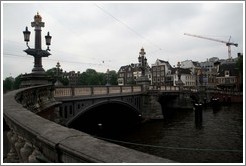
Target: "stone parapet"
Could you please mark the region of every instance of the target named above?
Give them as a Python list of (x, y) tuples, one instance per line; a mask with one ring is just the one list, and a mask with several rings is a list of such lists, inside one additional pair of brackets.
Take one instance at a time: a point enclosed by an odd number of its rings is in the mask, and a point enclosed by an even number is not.
[[(45, 91), (51, 86), (39, 86), (13, 91), (8, 93), (3, 96), (3, 116), (10, 129), (8, 136), (10, 146), (10, 150), (4, 162), (11, 162), (34, 163), (38, 162), (59, 163), (80, 163), (84, 162), (89, 163), (93, 162), (104, 163), (162, 163), (173, 162), (173, 161), (140, 152), (107, 142), (93, 137), (85, 133), (73, 129), (67, 128), (47, 119), (37, 115), (31, 108), (33, 108), (33, 104), (38, 102), (36, 100), (46, 101), (42, 104), (48, 103), (53, 100), (52, 95), (52, 89)], [(25, 96), (22, 95), (26, 94), (27, 95), (34, 94), (39, 88), (44, 90), (42, 97), (28, 100), (24, 100)], [(44, 96), (47, 95), (46, 99)], [(45, 98), (44, 100), (40, 98)]]
[(61, 97), (73, 97), (88, 96), (92, 96), (107, 95), (111, 95), (127, 93), (132, 93), (132, 94), (136, 93), (143, 92), (142, 87), (142, 85), (135, 85), (131, 86), (90, 86), (72, 87), (56, 87), (54, 92), (54, 96), (58, 98)]

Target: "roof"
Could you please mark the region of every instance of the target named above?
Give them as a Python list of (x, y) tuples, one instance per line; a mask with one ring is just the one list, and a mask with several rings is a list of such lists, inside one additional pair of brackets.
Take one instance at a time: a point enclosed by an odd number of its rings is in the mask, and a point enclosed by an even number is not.
[(181, 68), (177, 69), (179, 68), (172, 68), (171, 73), (172, 74), (176, 74), (176, 71), (179, 70), (181, 74), (191, 74), (191, 70), (189, 69)]
[(196, 62), (192, 61), (193, 65), (196, 67), (200, 67), (200, 63), (198, 62)]
[(161, 63), (165, 63), (167, 65), (168, 69), (172, 69), (172, 67), (168, 61), (163, 61), (165, 60), (156, 59)]
[(225, 71), (229, 71), (229, 75), (232, 76), (238, 76), (239, 74), (238, 68), (236, 63), (234, 62), (226, 62), (228, 63), (224, 63), (219, 66), (218, 77), (224, 77), (225, 75)]

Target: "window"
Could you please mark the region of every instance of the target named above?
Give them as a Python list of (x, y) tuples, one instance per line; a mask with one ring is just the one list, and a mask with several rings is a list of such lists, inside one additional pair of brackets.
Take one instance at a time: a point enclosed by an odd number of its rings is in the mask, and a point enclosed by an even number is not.
[(225, 72), (225, 76), (228, 77), (229, 75), (229, 71), (227, 69)]

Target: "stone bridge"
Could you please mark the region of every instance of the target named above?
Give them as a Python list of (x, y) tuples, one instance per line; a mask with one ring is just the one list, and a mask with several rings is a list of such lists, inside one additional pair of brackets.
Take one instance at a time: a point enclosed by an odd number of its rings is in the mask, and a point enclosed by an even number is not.
[[(128, 110), (132, 111), (132, 115), (128, 114), (128, 124), (130, 116), (135, 116), (137, 120), (139, 116), (144, 119), (157, 119), (163, 118), (163, 103), (168, 104), (163, 100), (161, 104), (161, 96), (171, 96), (176, 99), (180, 94), (179, 87), (167, 86), (161, 86), (159, 90), (150, 85), (148, 91), (144, 91), (143, 86), (139, 85), (133, 86), (100, 86), (88, 87), (90, 86), (82, 87), (56, 87), (54, 95), (56, 100), (62, 103), (59, 108), (60, 123), (66, 126), (73, 127), (79, 126), (72, 123), (77, 120), (78, 121), (81, 116), (86, 113), (96, 109), (102, 109), (106, 112), (99, 114), (103, 110), (97, 112), (95, 116), (110, 116), (114, 119), (114, 114), (119, 117), (120, 116), (125, 116), (119, 112), (119, 108), (125, 108), (125, 114), (127, 109)], [(109, 111), (115, 106), (115, 110)], [(96, 123), (100, 123), (98, 119)]]
[[(50, 86), (38, 86), (16, 90), (3, 95), (3, 108), (4, 132), (4, 136), (7, 130), (7, 136), (8, 140), (3, 139), (4, 151), (9, 148), (8, 154), (4, 156), (4, 163), (11, 162), (36, 163), (36, 162), (59, 163), (88, 163), (92, 162), (105, 163), (159, 163), (173, 162), (173, 161), (140, 152), (117, 145), (98, 139), (80, 131), (62, 126), (56, 123), (57, 118), (59, 115), (59, 106), (61, 103), (55, 100), (54, 95), (55, 93), (57, 99), (60, 93), (58, 89), (54, 92), (54, 87)], [(82, 89), (75, 90), (67, 89), (67, 97), (73, 94), (82, 93)], [(140, 89), (139, 88), (133, 89), (132, 92), (139, 93)], [(93, 94), (97, 94), (96, 89), (92, 90)], [(120, 92), (124, 93), (124, 88), (122, 88)], [(113, 92), (107, 88), (108, 92)], [(74, 95), (72, 98), (76, 98)]]
[(95, 86), (93, 87), (75, 87), (70, 88), (66, 87), (56, 87), (54, 95), (56, 100), (62, 102), (59, 108), (59, 116), (62, 124), (67, 125), (65, 126), (70, 126), (70, 124), (84, 113), (98, 107), (105, 105), (111, 105), (115, 104), (120, 107), (126, 107), (134, 112), (139, 115), (141, 114), (141, 106), (142, 86), (122, 86), (124, 87), (116, 86), (109, 86), (111, 87), (103, 86)]

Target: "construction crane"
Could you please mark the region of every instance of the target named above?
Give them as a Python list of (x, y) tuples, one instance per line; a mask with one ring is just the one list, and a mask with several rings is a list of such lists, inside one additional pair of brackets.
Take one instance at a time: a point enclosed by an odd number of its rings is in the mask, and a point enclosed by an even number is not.
[(195, 37), (196, 37), (200, 38), (214, 41), (219, 42), (226, 44), (226, 45), (228, 48), (228, 59), (231, 60), (231, 45), (236, 46), (237, 48), (238, 45), (239, 44), (230, 42), (231, 36), (230, 37), (227, 43), (227, 41), (224, 41), (216, 39), (211, 38), (198, 35), (191, 34), (187, 33), (184, 33), (184, 35)]

